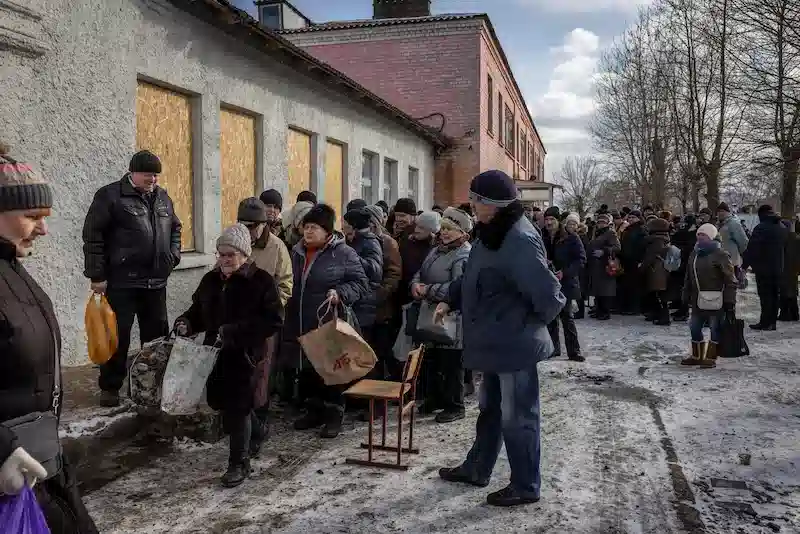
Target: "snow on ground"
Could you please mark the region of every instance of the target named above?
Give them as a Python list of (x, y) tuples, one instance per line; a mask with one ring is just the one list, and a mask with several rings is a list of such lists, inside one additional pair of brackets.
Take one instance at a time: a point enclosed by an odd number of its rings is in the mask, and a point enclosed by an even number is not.
[[(503, 455), (488, 489), (447, 484), (437, 478), (438, 467), (459, 463), (471, 444), (477, 411), (473, 401), (466, 420), (443, 426), (426, 417), (416, 428), (421, 454), (411, 458), (411, 470), (400, 472), (344, 465), (344, 458), (363, 454), (356, 448), (365, 436), (364, 423), (348, 423), (340, 438), (330, 441), (289, 430), (286, 421), (280, 420), (249, 481), (236, 489), (223, 489), (217, 484), (228, 454), (225, 442), (208, 447), (183, 442), (86, 497), (102, 533), (385, 533), (396, 532), (599, 533), (737, 533), (800, 532), (800, 380), (798, 360), (800, 324), (779, 324), (779, 332), (747, 333), (752, 356), (720, 362), (715, 370), (687, 369), (677, 364), (689, 349), (688, 327), (683, 323), (657, 328), (639, 318), (619, 317), (607, 322), (578, 321), (587, 362), (549, 361), (539, 365), (542, 394), (542, 501), (534, 506), (500, 510), (485, 505), (485, 494), (506, 485), (510, 471)], [(757, 314), (757, 302), (750, 288), (741, 299), (740, 315), (751, 321)]]

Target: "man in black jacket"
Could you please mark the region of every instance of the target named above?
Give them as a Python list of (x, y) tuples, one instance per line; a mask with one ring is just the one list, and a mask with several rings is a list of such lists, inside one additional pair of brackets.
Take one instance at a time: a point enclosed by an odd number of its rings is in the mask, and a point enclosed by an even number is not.
[(763, 205), (758, 209), (759, 223), (755, 228), (746, 250), (744, 251), (742, 269), (746, 271), (750, 266), (755, 274), (758, 294), (761, 306), (761, 313), (759, 322), (749, 327), (755, 330), (776, 330), (776, 325), (779, 309), (779, 292), (784, 266), (784, 252), (788, 231), (781, 222), (779, 217), (769, 205)]
[(119, 392), (127, 372), (127, 356), (134, 317), (138, 317), (142, 344), (167, 334), (169, 330), (167, 317), (166, 296), (167, 279), (180, 260), (181, 236), (181, 224), (175, 213), (172, 201), (165, 190), (157, 185), (162, 164), (157, 156), (146, 150), (133, 155), (128, 172), (120, 181), (102, 187), (95, 195), (86, 217), (83, 232), (85, 263), (85, 276), (91, 280), (91, 289), (97, 293), (106, 294), (117, 318), (118, 328), (118, 349), (109, 362), (101, 366), (99, 386), (102, 391), (101, 402), (104, 406), (116, 406), (119, 402)]
[(619, 257), (624, 271), (618, 286), (618, 305), (620, 312), (624, 315), (637, 315), (641, 310), (641, 305), (644, 297), (642, 283), (643, 281), (639, 271), (639, 266), (644, 258), (645, 244), (645, 238), (647, 234), (647, 230), (644, 224), (642, 213), (637, 210), (632, 210), (627, 216), (628, 226), (623, 230), (620, 238), (621, 244), (621, 250)]

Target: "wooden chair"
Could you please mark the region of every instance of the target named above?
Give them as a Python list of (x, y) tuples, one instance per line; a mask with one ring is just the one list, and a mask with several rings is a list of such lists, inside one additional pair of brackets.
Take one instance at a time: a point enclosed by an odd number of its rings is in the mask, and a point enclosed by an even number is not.
[[(368, 443), (361, 443), (361, 449), (366, 448), (368, 452), (367, 460), (347, 458), (346, 463), (366, 466), (379, 467), (402, 470), (407, 470), (409, 466), (402, 463), (402, 453), (418, 454), (420, 450), (413, 448), (413, 437), (414, 433), (417, 380), (421, 369), (424, 347), (422, 346), (410, 352), (408, 358), (405, 363), (401, 382), (365, 379), (350, 387), (344, 394), (351, 397), (369, 399), (369, 430)], [(398, 403), (398, 415), (397, 446), (386, 446), (387, 432), (388, 404), (393, 401)], [(376, 400), (382, 401), (384, 410), (380, 445), (375, 445), (373, 441), (374, 427), (374, 409)], [(373, 461), (374, 450), (396, 452), (396, 463)], [(403, 449), (403, 420), (405, 415), (410, 412), (408, 447)]]

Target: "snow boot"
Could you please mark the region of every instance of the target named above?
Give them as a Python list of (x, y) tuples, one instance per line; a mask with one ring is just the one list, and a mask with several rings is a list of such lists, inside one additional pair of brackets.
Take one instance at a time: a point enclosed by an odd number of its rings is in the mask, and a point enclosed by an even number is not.
[(294, 422), (294, 429), (301, 431), (316, 428), (322, 426), (325, 422), (324, 406), (315, 404), (313, 405), (309, 405), (305, 414)]
[(508, 507), (526, 504), (536, 503), (541, 499), (537, 496), (522, 493), (511, 485), (508, 486), (498, 491), (492, 493), (487, 496), (487, 502), (489, 505), (501, 507)]
[(669, 309), (662, 309), (658, 314), (652, 323), (657, 326), (670, 326), (671, 322), (669, 313)]
[(716, 362), (718, 354), (718, 343), (711, 342), (707, 343), (706, 350), (700, 365), (703, 368), (712, 368), (716, 367)]
[(444, 480), (449, 482), (469, 484), (470, 485), (483, 488), (489, 485), (489, 479), (480, 478), (474, 474), (466, 467), (462, 464), (454, 468), (441, 468), (439, 471), (439, 476)]
[(251, 473), (251, 469), (249, 459), (238, 461), (230, 461), (226, 472), (221, 479), (221, 484), (227, 488), (232, 488), (241, 485)]
[(101, 391), (99, 403), (101, 407), (111, 408), (120, 406), (120, 397), (119, 392), (115, 391), (108, 391), (105, 390)]
[(337, 406), (326, 406), (324, 424), (320, 432), (320, 438), (331, 439), (336, 438), (342, 430), (342, 425), (344, 413), (342, 408)]
[(691, 357), (683, 359), (681, 362), (681, 365), (692, 366), (697, 366), (701, 365), (702, 360), (703, 356), (704, 342), (692, 342), (692, 353)]

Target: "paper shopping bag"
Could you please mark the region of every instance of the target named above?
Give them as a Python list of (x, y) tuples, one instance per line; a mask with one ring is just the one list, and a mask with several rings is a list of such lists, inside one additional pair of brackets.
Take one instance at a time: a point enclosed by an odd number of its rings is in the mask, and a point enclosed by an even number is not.
[(330, 321), (321, 323), (327, 311), (320, 318), (320, 326), (304, 335), (299, 337), (298, 340), (309, 360), (326, 385), (336, 385), (347, 384), (363, 377), (372, 370), (378, 360), (374, 351), (350, 324), (336, 316)]

